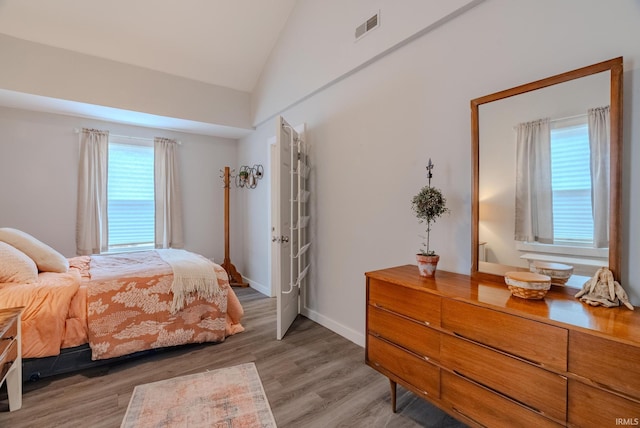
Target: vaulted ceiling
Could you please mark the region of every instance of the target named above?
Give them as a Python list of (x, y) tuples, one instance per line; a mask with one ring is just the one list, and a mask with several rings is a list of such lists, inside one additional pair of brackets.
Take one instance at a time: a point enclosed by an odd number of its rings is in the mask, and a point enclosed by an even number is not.
[[(0, 34), (50, 46), (149, 69), (206, 83), (247, 92), (253, 91), (264, 66), (297, 0), (0, 0)], [(246, 131), (222, 129), (214, 124), (204, 124), (118, 110), (0, 90), (0, 105), (16, 108), (29, 109), (98, 118), (118, 122), (120, 117), (126, 116), (128, 123), (234, 138), (246, 135)]]
[(260, 73), (296, 1), (294, 0), (58, 0), (0, 0), (0, 33), (26, 40), (142, 67), (221, 86), (249, 92), (254, 88)]

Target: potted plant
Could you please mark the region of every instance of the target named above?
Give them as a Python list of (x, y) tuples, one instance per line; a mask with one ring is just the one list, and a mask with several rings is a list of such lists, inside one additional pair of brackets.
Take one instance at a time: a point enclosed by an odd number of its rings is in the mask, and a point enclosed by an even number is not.
[(243, 187), (248, 182), (249, 176), (249, 171), (245, 169), (241, 169), (239, 172), (240, 186)]
[(421, 189), (418, 194), (413, 197), (412, 202), (412, 209), (420, 223), (426, 223), (426, 236), (419, 253), (416, 254), (420, 275), (428, 277), (434, 276), (439, 257), (430, 247), (430, 236), (431, 226), (437, 218), (450, 211), (446, 206), (446, 200), (441, 191), (436, 188), (431, 186), (431, 182), (433, 165), (430, 158), (427, 168), (428, 172), (428, 184)]

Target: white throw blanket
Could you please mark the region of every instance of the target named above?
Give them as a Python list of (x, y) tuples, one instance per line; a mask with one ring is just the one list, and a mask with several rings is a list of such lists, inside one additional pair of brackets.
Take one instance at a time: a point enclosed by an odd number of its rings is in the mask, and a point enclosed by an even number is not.
[(185, 298), (190, 294), (197, 293), (198, 297), (205, 298), (211, 298), (220, 290), (214, 268), (212, 262), (197, 254), (189, 252), (185, 250), (173, 249), (156, 250), (163, 260), (169, 264), (173, 271), (173, 281), (171, 289), (174, 295), (172, 305), (170, 309), (171, 313), (174, 314), (185, 307)]

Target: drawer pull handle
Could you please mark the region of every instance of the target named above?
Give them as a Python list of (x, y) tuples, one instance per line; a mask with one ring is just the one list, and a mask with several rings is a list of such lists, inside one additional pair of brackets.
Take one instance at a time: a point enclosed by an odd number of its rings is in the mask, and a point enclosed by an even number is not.
[(592, 383), (599, 388), (612, 394), (616, 395), (633, 402), (638, 402), (637, 398), (627, 394), (627, 393), (617, 390), (605, 384), (591, 380)]
[(544, 364), (534, 360), (517, 355), (513, 354), (509, 352), (493, 346), (481, 343), (474, 339), (466, 336), (457, 332), (453, 331), (454, 336), (468, 341), (487, 349), (490, 349), (506, 356), (528, 363), (534, 365), (538, 367), (545, 368)]
[(387, 307), (380, 304), (376, 302), (374, 302), (370, 304), (373, 308), (381, 310), (388, 312), (405, 319), (423, 324), (426, 326), (430, 326), (431, 325), (430, 321), (422, 320), (413, 317), (399, 312), (397, 312), (397, 310), (387, 308)]
[(427, 356), (423, 356), (423, 359), (428, 362), (429, 360), (430, 362), (430, 358)]
[(7, 340), (9, 341), (14, 340), (14, 336), (9, 336), (7, 337), (3, 337), (2, 340)]
[(533, 412), (537, 413), (541, 415), (546, 415), (543, 411), (531, 406), (526, 403), (506, 395), (497, 390), (466, 375), (462, 373), (457, 370), (453, 370), (454, 374), (458, 375), (460, 377), (465, 379), (469, 382), (478, 386), (486, 390), (490, 391), (503, 398), (507, 400), (517, 404)]
[(459, 414), (463, 417), (473, 422), (478, 425), (486, 428), (486, 425), (482, 424), (473, 418), (467, 415), (463, 412), (458, 409), (455, 406), (451, 408), (455, 411), (455, 412)]

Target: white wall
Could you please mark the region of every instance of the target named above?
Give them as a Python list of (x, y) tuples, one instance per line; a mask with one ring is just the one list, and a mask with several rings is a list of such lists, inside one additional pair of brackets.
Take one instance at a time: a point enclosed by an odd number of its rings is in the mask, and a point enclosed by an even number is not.
[[(439, 268), (467, 274), (470, 268), (471, 166), (470, 133), (470, 99), (618, 56), (625, 57), (623, 228), (622, 282), (637, 306), (640, 302), (640, 244), (629, 237), (640, 236), (640, 223), (631, 220), (640, 217), (640, 169), (630, 167), (640, 162), (640, 148), (631, 143), (640, 137), (640, 124), (635, 118), (640, 107), (640, 4), (633, 0), (611, 2), (577, 0), (525, 2), (486, 0), (468, 11), (316, 93), (295, 102), (283, 114), (291, 124), (306, 122), (311, 147), (314, 218), (311, 226), (315, 241), (311, 280), (306, 303), (310, 316), (357, 343), (364, 344), (365, 300), (364, 271), (414, 262), (414, 255), (419, 246), (422, 229), (410, 212), (410, 199), (426, 181), (425, 166), (429, 157), (435, 164), (433, 184), (444, 190), (452, 213), (436, 222), (430, 239), (441, 256)], [(255, 106), (269, 106), (270, 112), (260, 111), (256, 117), (270, 117), (292, 92), (289, 86), (319, 85), (315, 78), (275, 64), (269, 70), (271, 86), (256, 93)], [(263, 217), (244, 217), (254, 236), (245, 240), (245, 269), (259, 283), (269, 283), (267, 263), (269, 226)], [(269, 121), (259, 126), (254, 134), (242, 140), (238, 152), (240, 163), (268, 158), (267, 140), (273, 133), (273, 124)], [(324, 1), (321, 17), (366, 16), (370, 9), (365, 2)], [(304, 58), (304, 43), (293, 42), (297, 34), (285, 30), (279, 45), (286, 46), (289, 58)], [(315, 40), (319, 57), (313, 59), (314, 65), (333, 62), (333, 45), (347, 42), (330, 39), (325, 43)], [(291, 17), (316, 29), (321, 24), (302, 12), (312, 11), (309, 0), (300, 0)], [(245, 206), (265, 204), (266, 187), (242, 195)], [(411, 13), (411, 9), (398, 2), (381, 2), (383, 18), (388, 8)], [(376, 43), (373, 33), (357, 44)], [(385, 25), (380, 26), (377, 37), (384, 38)]]
[[(355, 69), (363, 66), (392, 47), (451, 19), (465, 9), (484, 0), (450, 0), (442, 1), (404, 0), (400, 3), (393, 0), (351, 0), (346, 5), (341, 0), (325, 0), (321, 2), (310, 0), (299, 0), (291, 14), (278, 42), (269, 58), (253, 92), (253, 107), (254, 125), (262, 123), (276, 113), (306, 97)], [(369, 32), (359, 41), (355, 42), (355, 28), (374, 15), (377, 11), (381, 11), (378, 28)]]
[[(161, 136), (178, 139), (183, 143), (179, 148), (180, 175), (183, 197), (185, 248), (213, 258), (220, 264), (224, 257), (224, 191), (219, 170), (227, 165), (236, 165), (236, 144), (235, 140), (124, 125), (81, 118), (0, 107), (0, 206), (0, 227), (14, 227), (25, 231), (37, 237), (69, 257), (75, 255), (75, 234), (79, 137), (73, 129), (85, 127), (109, 130), (113, 134), (150, 138)], [(242, 254), (239, 248), (232, 250), (232, 260), (240, 265)], [(240, 225), (232, 223), (232, 235), (239, 233)], [(230, 213), (235, 214), (233, 205)]]
[(12, 91), (145, 113), (161, 116), (247, 129), (251, 128), (250, 117), (250, 93), (204, 83), (151, 70), (27, 41), (0, 34), (0, 50), (3, 60), (0, 69), (0, 88)]
[[(270, 179), (269, 150), (266, 144), (259, 143), (257, 151), (253, 145), (238, 146), (238, 167), (242, 165), (252, 166), (259, 164), (263, 166), (265, 174), (254, 189), (240, 188), (233, 188), (230, 196), (237, 209), (237, 215), (232, 220), (240, 230), (230, 244), (232, 250), (235, 248), (242, 252), (242, 261), (251, 260), (251, 263), (243, 263), (242, 267), (234, 263), (245, 279), (254, 288), (266, 295), (271, 295), (270, 285), (268, 253), (271, 243), (270, 239), (271, 235), (269, 218), (270, 214)], [(263, 127), (255, 142), (265, 140), (270, 137), (275, 136), (276, 126), (274, 121), (272, 125)]]

